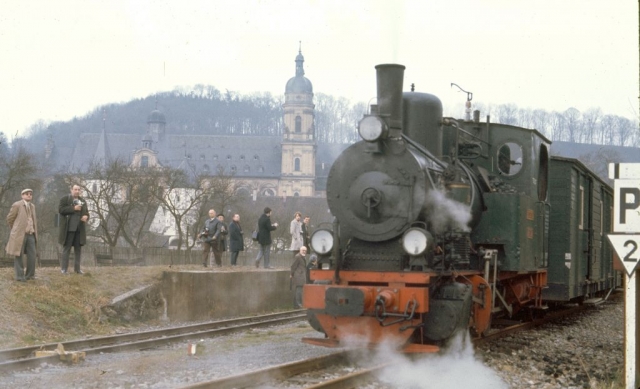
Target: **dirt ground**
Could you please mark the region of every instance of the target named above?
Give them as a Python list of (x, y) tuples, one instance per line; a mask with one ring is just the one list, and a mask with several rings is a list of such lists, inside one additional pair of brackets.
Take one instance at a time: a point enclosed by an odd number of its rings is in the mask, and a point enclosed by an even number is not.
[(159, 281), (164, 271), (176, 271), (196, 268), (193, 266), (151, 266), (147, 267), (83, 267), (84, 275), (71, 274), (63, 276), (58, 268), (37, 268), (35, 280), (24, 282), (15, 282), (13, 268), (0, 268), (0, 348), (9, 348), (74, 339), (90, 335), (97, 336), (127, 331), (129, 327), (136, 326), (143, 323), (115, 323), (104, 320), (100, 313), (100, 307), (109, 304), (113, 298), (139, 287), (152, 284)]

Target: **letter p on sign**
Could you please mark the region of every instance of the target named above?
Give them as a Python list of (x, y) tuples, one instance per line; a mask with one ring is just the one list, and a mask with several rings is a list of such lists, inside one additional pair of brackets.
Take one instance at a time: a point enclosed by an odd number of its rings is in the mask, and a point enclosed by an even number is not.
[(613, 230), (617, 233), (633, 233), (640, 232), (640, 180), (632, 179), (625, 180), (614, 180), (614, 226)]

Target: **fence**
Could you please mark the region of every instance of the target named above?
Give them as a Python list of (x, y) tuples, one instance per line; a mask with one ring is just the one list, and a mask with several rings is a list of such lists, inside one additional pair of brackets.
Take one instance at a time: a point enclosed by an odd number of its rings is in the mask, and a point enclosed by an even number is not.
[[(163, 248), (132, 248), (96, 246), (90, 244), (82, 247), (83, 266), (134, 266), (202, 264), (202, 250), (174, 250)], [(59, 267), (62, 251), (60, 245), (54, 244), (53, 247), (39, 247), (38, 252), (40, 267)], [(276, 267), (289, 267), (293, 262), (293, 253), (286, 251), (271, 252), (270, 265)], [(257, 252), (253, 250), (239, 252), (238, 265), (243, 266), (253, 266)], [(3, 249), (0, 259), (0, 267), (13, 267), (14, 259), (6, 256)], [(230, 265), (229, 252), (223, 252), (222, 265)], [(70, 264), (73, 264), (74, 256), (73, 249), (70, 258)]]

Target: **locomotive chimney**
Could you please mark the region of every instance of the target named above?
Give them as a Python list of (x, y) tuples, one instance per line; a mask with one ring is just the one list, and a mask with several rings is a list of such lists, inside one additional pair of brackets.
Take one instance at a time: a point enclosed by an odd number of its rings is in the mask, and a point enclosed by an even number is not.
[(396, 64), (384, 64), (375, 66), (377, 73), (377, 96), (378, 114), (386, 120), (389, 127), (389, 137), (401, 137), (402, 131), (403, 93), (402, 95), (404, 71), (405, 66)]

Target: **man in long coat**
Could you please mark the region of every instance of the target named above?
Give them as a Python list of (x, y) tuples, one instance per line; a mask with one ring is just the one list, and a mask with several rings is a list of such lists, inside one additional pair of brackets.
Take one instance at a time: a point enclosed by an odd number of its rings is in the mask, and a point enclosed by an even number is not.
[(259, 267), (261, 258), (264, 257), (264, 268), (272, 268), (269, 261), (270, 257), (270, 252), (272, 240), (271, 237), (271, 231), (277, 229), (278, 223), (272, 223), (270, 218), (272, 210), (266, 206), (263, 213), (258, 220), (258, 241), (260, 245), (259, 251), (254, 266)]
[[(21, 193), (22, 199), (13, 203), (7, 216), (7, 222), (11, 230), (9, 239), (5, 248), (7, 255), (14, 257), (15, 280), (23, 282), (30, 279), (35, 279), (35, 271), (37, 248), (37, 220), (35, 207), (32, 201), (33, 191), (30, 189), (24, 189)], [(23, 266), (22, 254), (27, 253), (27, 261), (26, 276)]]
[(302, 308), (302, 293), (304, 284), (307, 282), (307, 267), (306, 260), (307, 248), (303, 246), (299, 249), (299, 253), (295, 255), (295, 259), (291, 267), (290, 279), (294, 291), (293, 304), (294, 309), (298, 309)]
[(290, 232), (292, 240), (291, 241), (290, 250), (294, 252), (296, 256), (303, 244), (302, 225), (301, 220), (301, 212), (296, 212), (293, 219), (290, 224)]
[(59, 209), (60, 219), (58, 243), (62, 245), (63, 249), (61, 265), (61, 274), (67, 274), (70, 252), (73, 246), (75, 259), (74, 264), (74, 271), (78, 274), (83, 274), (80, 268), (81, 258), (81, 247), (86, 244), (86, 224), (89, 217), (88, 207), (86, 201), (81, 195), (81, 189), (79, 185), (73, 185), (71, 189), (71, 193), (62, 197), (59, 202)]
[(244, 250), (244, 241), (243, 232), (242, 228), (240, 224), (240, 214), (234, 214), (232, 221), (229, 225), (229, 242), (230, 258), (230, 262), (232, 266), (236, 266), (239, 252)]
[(210, 252), (213, 253), (215, 263), (219, 267), (223, 266), (218, 238), (222, 232), (222, 227), (223, 225), (216, 216), (216, 211), (213, 209), (209, 209), (209, 219), (206, 219), (204, 224), (203, 231), (200, 236), (202, 238), (203, 254), (203, 266), (208, 268)]

